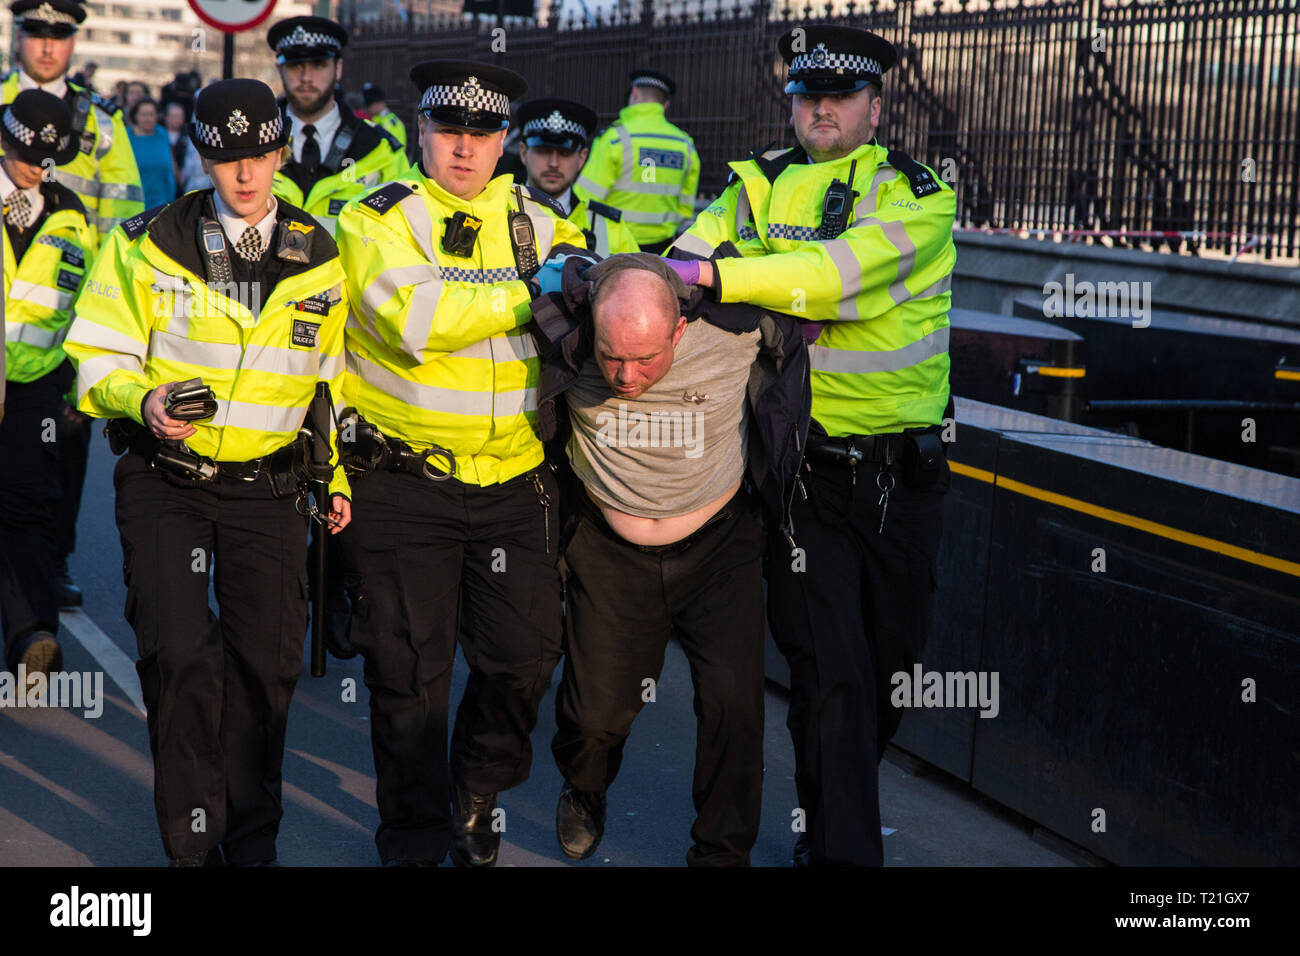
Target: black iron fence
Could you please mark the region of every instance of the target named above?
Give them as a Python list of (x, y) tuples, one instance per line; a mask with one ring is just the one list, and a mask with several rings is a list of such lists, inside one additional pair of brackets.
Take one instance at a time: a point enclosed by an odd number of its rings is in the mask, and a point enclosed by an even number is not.
[(1083, 0), (982, 4), (959, 0), (948, 10), (911, 0), (802, 6), (786, 0), (710, 0), (687, 9), (633, 0), (630, 14), (536, 21), (429, 15), (430, 0), (411, 0), (406, 19), (357, 24), (344, 0), (339, 15), (353, 30), (345, 78), (376, 80), (386, 87), (397, 112), (412, 121), (417, 96), (406, 75), (412, 63), (435, 57), (474, 57), (509, 65), (529, 79), (530, 95), (561, 95), (587, 102), (609, 121), (624, 103), (627, 71), (648, 64), (674, 75), (679, 87), (668, 116), (693, 135), (703, 160), (702, 193), (715, 194), (727, 179), (726, 163), (769, 143), (792, 143), (778, 36), (802, 22), (846, 22), (878, 31), (899, 46), (900, 65), (886, 77), (886, 111), (879, 138), (925, 162), (953, 185), (959, 198), (959, 225), (1042, 234), (1113, 237), (1108, 241), (1189, 251), (1254, 252), (1271, 259), (1300, 253), (1300, 0)]

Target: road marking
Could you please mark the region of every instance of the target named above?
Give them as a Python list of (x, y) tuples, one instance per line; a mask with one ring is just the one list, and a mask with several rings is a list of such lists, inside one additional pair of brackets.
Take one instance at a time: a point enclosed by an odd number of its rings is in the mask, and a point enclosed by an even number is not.
[(92, 656), (108, 676), (127, 696), (142, 716), (146, 716), (146, 709), (143, 703), (138, 675), (133, 662), (108, 635), (104, 632), (80, 609), (60, 610), (60, 622)]

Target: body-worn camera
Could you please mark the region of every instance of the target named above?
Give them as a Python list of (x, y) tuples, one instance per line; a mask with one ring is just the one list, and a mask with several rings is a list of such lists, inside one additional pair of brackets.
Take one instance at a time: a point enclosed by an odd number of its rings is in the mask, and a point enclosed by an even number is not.
[(203, 384), (201, 378), (194, 378), (177, 384), (164, 400), (164, 408), (170, 418), (187, 422), (204, 420), (213, 417), (219, 408), (211, 388)]
[(446, 228), (442, 240), (442, 249), (449, 254), (464, 258), (472, 255), (476, 240), (483, 223), (481, 219), (469, 215), (462, 211), (457, 211), (452, 217), (444, 218)]

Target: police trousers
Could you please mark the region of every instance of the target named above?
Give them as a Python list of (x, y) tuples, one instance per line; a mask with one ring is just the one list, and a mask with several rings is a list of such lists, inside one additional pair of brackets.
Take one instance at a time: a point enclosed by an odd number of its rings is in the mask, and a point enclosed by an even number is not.
[(675, 631), (689, 662), (694, 690), (697, 737), (692, 794), (696, 813), (688, 865), (746, 865), (759, 828), (763, 771), (764, 643), (761, 565), (764, 535), (757, 509), (743, 489), (704, 526), (683, 541), (655, 548), (633, 545), (613, 532), (584, 492), (580, 519), (566, 550), (566, 640), (563, 678), (556, 695), (557, 732), (551, 747), (559, 769), (574, 789), (603, 792), (615, 781), (633, 721), (647, 701), (648, 679), (658, 683), (669, 638)]
[[(523, 783), (532, 768), (531, 731), (561, 652), (561, 601), (558, 565), (558, 488), (550, 467), (543, 466), (503, 483), (484, 487), (382, 470), (353, 480), (355, 516), (343, 542), (350, 567), (360, 579), (353, 597), (351, 640), (364, 657), (364, 678), (368, 688), (380, 824), (375, 837), (381, 860), (443, 860), (451, 841), (451, 784), (479, 793), (495, 793)], [(448, 713), (451, 678), (458, 639), (471, 673), (457, 713), (448, 756)], [(544, 507), (535, 480), (551, 503)]]
[(59, 615), (54, 587), (54, 571), (57, 554), (57, 512), (61, 491), (61, 458), (65, 450), (58, 431), (61, 396), (71, 377), (69, 363), (29, 383), (8, 382), (4, 418), (0, 423), (0, 619), (3, 623), (6, 667), (15, 642), (30, 631), (44, 630), (56, 635), (59, 629)]
[[(813, 865), (883, 865), (878, 788), (878, 764), (903, 715), (890, 703), (891, 674), (911, 670), (926, 643), (932, 622), (943, 501), (950, 479), (946, 460), (934, 484), (913, 488), (903, 483), (900, 465), (859, 464), (854, 479), (848, 467), (818, 460), (802, 473), (808, 500), (796, 492), (792, 514), (797, 553), (778, 531), (770, 535), (767, 573), (769, 622), (775, 641), (789, 663), (792, 682), (787, 721), (795, 750), (797, 794), (807, 827), (808, 862)], [(895, 480), (886, 504), (880, 500), (889, 475)]]
[[(274, 499), (266, 475), (250, 482), (224, 477), (189, 488), (151, 468), (143, 455), (128, 451), (115, 466), (116, 518), (123, 549), (127, 599), (125, 614), (137, 637), (140, 677), (155, 772), (155, 807), (165, 850), (174, 859), (220, 846), (229, 865), (274, 861), (281, 807), (281, 774), (288, 709), (302, 665), (307, 618), (306, 518), (297, 514), (294, 497)], [(220, 614), (209, 610), (209, 570)]]

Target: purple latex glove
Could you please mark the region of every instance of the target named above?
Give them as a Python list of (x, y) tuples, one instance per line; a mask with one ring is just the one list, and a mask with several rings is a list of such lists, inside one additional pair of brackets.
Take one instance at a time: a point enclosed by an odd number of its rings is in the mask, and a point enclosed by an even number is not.
[(686, 286), (698, 285), (700, 276), (700, 261), (681, 261), (668, 259), (664, 261), (679, 277)]
[(802, 332), (805, 339), (808, 344), (812, 344), (818, 337), (824, 324), (823, 322), (802, 322)]

